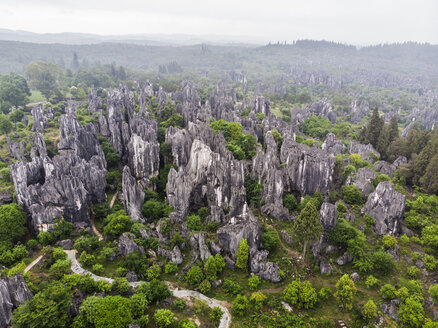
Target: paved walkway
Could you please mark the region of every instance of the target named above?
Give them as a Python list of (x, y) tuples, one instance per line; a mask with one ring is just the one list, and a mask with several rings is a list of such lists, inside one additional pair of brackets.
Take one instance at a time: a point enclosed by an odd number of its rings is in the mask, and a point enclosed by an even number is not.
[[(169, 282), (165, 282), (169, 287), (175, 297), (182, 298), (187, 298), (192, 297), (200, 299), (206, 301), (211, 308), (218, 306), (224, 313), (219, 324), (219, 328), (229, 328), (231, 323), (231, 316), (227, 308), (221, 304), (218, 300), (210, 298), (197, 291), (174, 288), (172, 286)], [(114, 282), (114, 279), (98, 276), (81, 267), (80, 263), (76, 259), (76, 250), (65, 250), (69, 259), (72, 261), (71, 270), (75, 273), (83, 275), (89, 274), (95, 281), (104, 280), (110, 283)], [(130, 282), (130, 285), (135, 288), (140, 285), (141, 282)]]
[(33, 261), (24, 269), (24, 273), (26, 273), (32, 269), (43, 257), (43, 255), (41, 255), (38, 257)]

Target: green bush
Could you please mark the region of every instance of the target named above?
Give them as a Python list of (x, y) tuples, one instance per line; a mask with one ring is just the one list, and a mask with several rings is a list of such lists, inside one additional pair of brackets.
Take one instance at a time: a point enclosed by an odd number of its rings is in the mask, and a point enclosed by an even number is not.
[(292, 212), (298, 209), (298, 203), (294, 195), (292, 194), (288, 194), (283, 197), (283, 205), (291, 212)]
[(359, 205), (363, 203), (362, 193), (359, 188), (353, 185), (345, 185), (343, 186), (342, 187), (342, 195), (344, 200), (347, 204), (354, 205)]
[(278, 247), (279, 243), (279, 238), (277, 233), (276, 230), (272, 229), (268, 229), (268, 230), (262, 233), (261, 240), (262, 243), (264, 248), (271, 252), (275, 250)]
[(283, 292), (285, 301), (300, 308), (310, 309), (315, 305), (318, 299), (317, 294), (311, 283), (308, 281), (301, 282), (300, 280), (295, 280), (287, 286)]
[(168, 205), (167, 206), (164, 202), (157, 200), (152, 199), (145, 202), (142, 208), (142, 212), (145, 217), (153, 220), (157, 220), (163, 217), (166, 217), (173, 210), (172, 206)]
[(198, 215), (191, 215), (186, 218), (187, 226), (190, 230), (197, 231), (201, 231), (203, 227), (203, 225), (201, 219)]
[(236, 282), (230, 279), (226, 279), (228, 278), (224, 279), (223, 288), (226, 294), (231, 295), (243, 294), (243, 288)]
[(396, 288), (390, 284), (385, 284), (380, 290), (380, 292), (379, 292), (382, 297), (382, 298), (391, 300), (397, 297), (396, 294)]

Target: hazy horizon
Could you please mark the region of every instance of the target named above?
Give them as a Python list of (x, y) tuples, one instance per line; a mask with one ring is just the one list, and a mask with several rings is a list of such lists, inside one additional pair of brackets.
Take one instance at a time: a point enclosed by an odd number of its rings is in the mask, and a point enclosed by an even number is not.
[(413, 41), (438, 44), (438, 2), (431, 0), (403, 0), (399, 1), (389, 0), (352, 1), (344, 0), (326, 1), (322, 0), (300, 1), (283, 1), (275, 0), (268, 2), (243, 0), (238, 2), (229, 0), (223, 0), (219, 7), (205, 1), (188, 0), (183, 3), (170, 0), (164, 0), (159, 3), (155, 2), (133, 0), (121, 2), (115, 0), (87, 2), (82, 0), (72, 1), (41, 0), (37, 2), (29, 0), (16, 0), (12, 3), (0, 0), (0, 28), (38, 33), (83, 33), (104, 36), (163, 35), (225, 38), (235, 42), (262, 43), (279, 40), (290, 42), (300, 39), (324, 40), (359, 45)]

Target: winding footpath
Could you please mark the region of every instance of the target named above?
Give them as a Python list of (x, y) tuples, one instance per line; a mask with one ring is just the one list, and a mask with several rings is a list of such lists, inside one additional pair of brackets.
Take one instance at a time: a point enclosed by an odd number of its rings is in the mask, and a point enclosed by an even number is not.
[[(218, 300), (210, 298), (199, 292), (192, 290), (188, 290), (173, 288), (169, 282), (165, 282), (169, 287), (172, 292), (174, 297), (183, 298), (187, 298), (191, 297), (200, 299), (206, 301), (210, 308), (219, 307), (224, 312), (219, 325), (218, 328), (229, 328), (231, 324), (231, 316), (227, 308)], [(85, 275), (89, 274), (95, 281), (104, 280), (111, 283), (115, 280), (111, 278), (98, 276), (83, 268), (81, 266), (76, 257), (76, 250), (65, 250), (66, 253), (72, 264), (71, 269), (75, 274)], [(130, 285), (134, 288), (140, 285), (141, 282), (130, 282)]]

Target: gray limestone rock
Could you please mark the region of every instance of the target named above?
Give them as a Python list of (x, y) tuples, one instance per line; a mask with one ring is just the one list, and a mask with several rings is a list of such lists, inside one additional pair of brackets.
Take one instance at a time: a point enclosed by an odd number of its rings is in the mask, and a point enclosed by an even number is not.
[(330, 154), (343, 154), (345, 151), (345, 146), (340, 140), (336, 139), (335, 135), (332, 133), (328, 133), (324, 142), (321, 148)]
[(379, 184), (374, 192), (370, 194), (366, 203), (361, 211), (362, 214), (366, 213), (376, 220), (374, 228), (376, 232), (381, 235), (389, 234), (392, 235), (398, 234), (400, 231), (405, 208), (405, 196), (395, 191), (394, 186), (390, 181), (380, 182)]
[(372, 145), (371, 144), (365, 145), (359, 143), (355, 141), (351, 141), (349, 147), (348, 152), (351, 154), (359, 154), (363, 160), (373, 163), (374, 161), (374, 157), (379, 158), (380, 158), (380, 153), (376, 151)]
[(335, 156), (328, 154), (324, 151), (314, 147), (309, 147), (303, 144), (298, 143), (288, 134), (286, 134), (281, 149), (281, 162), (285, 165), (283, 169), (285, 173), (284, 178), (285, 189), (289, 191), (299, 191), (301, 195), (312, 194), (318, 190), (324, 194), (329, 192), (333, 181), (333, 177), (335, 162)]
[(121, 255), (125, 256), (131, 253), (139, 251), (144, 254), (144, 251), (143, 247), (137, 245), (134, 241), (135, 237), (132, 233), (126, 232), (119, 237), (118, 251), (119, 255)]
[(337, 209), (336, 205), (328, 203), (323, 203), (320, 210), (320, 222), (322, 225), (324, 229), (324, 233), (328, 233), (336, 226), (337, 222)]
[(320, 261), (319, 265), (320, 269), (320, 273), (323, 274), (327, 274), (325, 275), (331, 274), (333, 270), (332, 267), (328, 261), (324, 258), (323, 257)]
[(255, 274), (261, 279), (267, 280), (273, 282), (280, 282), (281, 280), (279, 267), (277, 263), (269, 262), (267, 261), (267, 257), (269, 253), (266, 249), (261, 251), (256, 251), (251, 257), (250, 265), (251, 269), (251, 272)]
[(142, 206), (144, 202), (144, 193), (143, 189), (137, 183), (135, 179), (131, 174), (129, 167), (125, 166), (123, 170), (122, 183), (123, 196), (125, 209), (127, 213), (133, 221), (140, 222), (142, 221)]
[(369, 168), (360, 168), (357, 172), (347, 178), (346, 184), (353, 185), (360, 189), (364, 197), (373, 191), (373, 187), (372, 183), (373, 181), (376, 177), (375, 171)]
[(342, 266), (348, 264), (346, 263), (350, 263), (353, 259), (351, 255), (346, 252), (344, 254), (338, 257), (336, 261), (338, 265)]
[(74, 246), (74, 244), (72, 240), (70, 239), (66, 239), (64, 240), (58, 241), (56, 244), (56, 246), (62, 247), (65, 250), (72, 250)]
[(17, 308), (20, 305), (31, 299), (33, 296), (26, 284), (23, 277), (21, 273), (13, 277), (7, 277), (4, 279), (0, 280), (0, 328), (6, 328), (10, 325), (12, 316), (13, 309)]
[(158, 255), (166, 257), (169, 261), (172, 261), (175, 265), (179, 265), (183, 262), (183, 258), (180, 249), (176, 246), (170, 251), (165, 249), (160, 246), (158, 248)]
[(397, 322), (401, 321), (400, 320), (399, 313), (398, 315), (399, 308), (401, 304), (401, 300), (399, 299), (395, 299), (383, 303), (381, 304), (381, 308), (384, 314), (388, 316), (393, 320)]
[(396, 165), (389, 163), (385, 161), (377, 161), (374, 165), (374, 169), (380, 173), (383, 174), (385, 174), (391, 178), (392, 178), (397, 168)]

